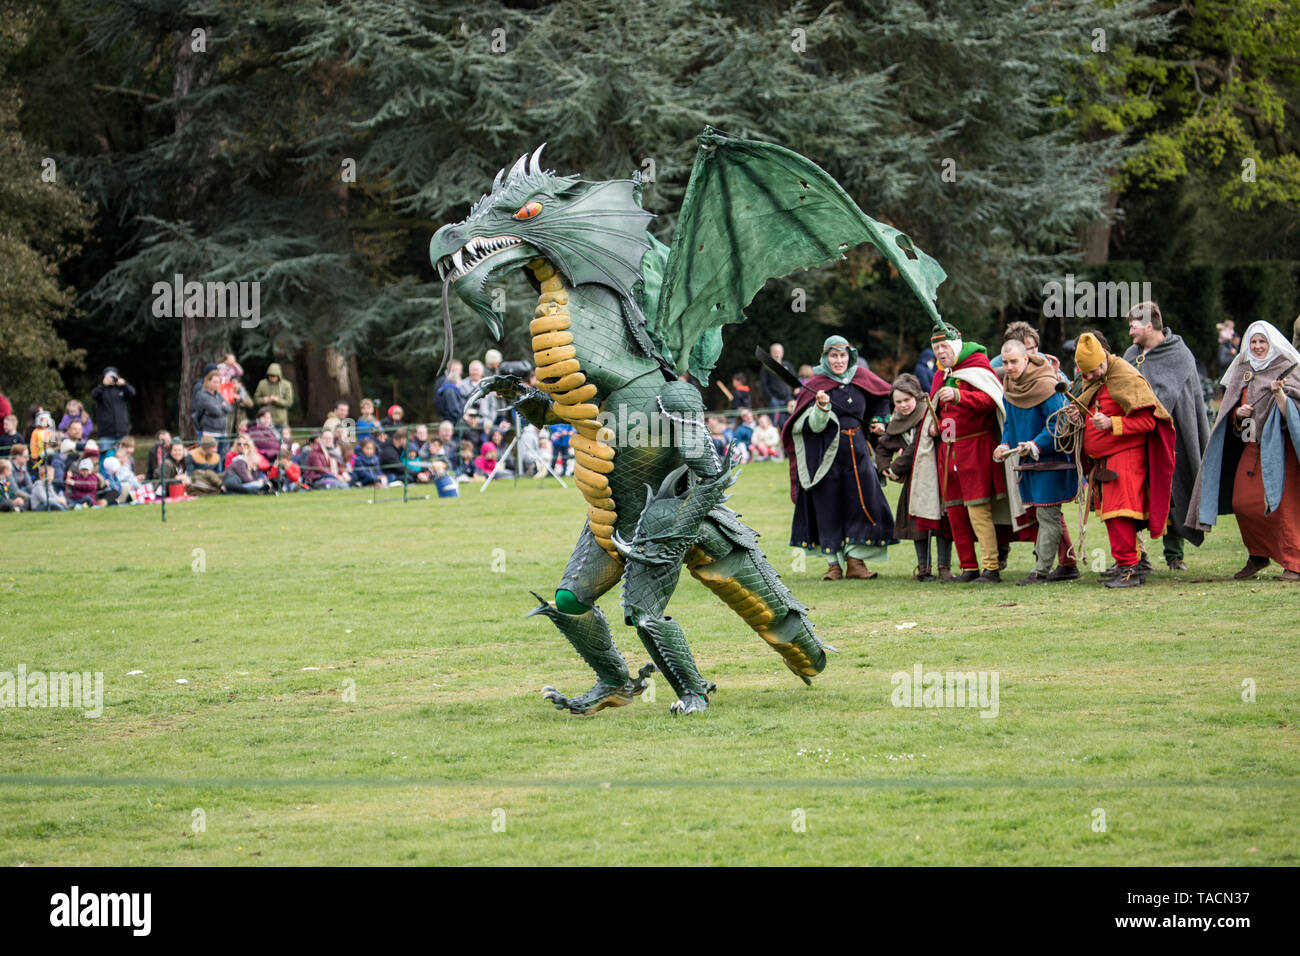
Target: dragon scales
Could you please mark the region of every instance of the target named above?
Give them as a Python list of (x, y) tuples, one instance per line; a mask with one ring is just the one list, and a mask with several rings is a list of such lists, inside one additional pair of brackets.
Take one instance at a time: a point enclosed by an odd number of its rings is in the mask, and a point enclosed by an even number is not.
[[(444, 320), (450, 290), (480, 315), (498, 338), (502, 327), (486, 291), (487, 283), (511, 269), (523, 269), (539, 295), (530, 327), (538, 387), (506, 374), (484, 378), (476, 395), (495, 391), (535, 427), (565, 422), (574, 426), (575, 479), (586, 503), (587, 519), (553, 596), (530, 612), (550, 618), (596, 675), (594, 687), (574, 698), (548, 686), (543, 693), (557, 708), (582, 715), (631, 702), (654, 670), (661, 672), (677, 696), (672, 713), (705, 711), (715, 685), (702, 678), (678, 622), (664, 613), (684, 567), (735, 611), (806, 684), (825, 668), (827, 645), (818, 639), (806, 612), (759, 549), (756, 536), (725, 503), (733, 476), (707, 436), (701, 392), (678, 376), (688, 371), (705, 383), (721, 349), (721, 325), (744, 320), (743, 308), (768, 278), (837, 258), (850, 246), (869, 241), (898, 269), (936, 322), (933, 298), (944, 271), (900, 232), (865, 216), (823, 169), (776, 145), (738, 139), (705, 129), (670, 248), (649, 235), (639, 179), (589, 182), (541, 169), (540, 149), (499, 174), (465, 220), (441, 227), (430, 242), (430, 258), (444, 283)], [(634, 629), (652, 660), (632, 676), (596, 601), (621, 581), (624, 623)], [(611, 422), (660, 421), (665, 427), (619, 435)]]

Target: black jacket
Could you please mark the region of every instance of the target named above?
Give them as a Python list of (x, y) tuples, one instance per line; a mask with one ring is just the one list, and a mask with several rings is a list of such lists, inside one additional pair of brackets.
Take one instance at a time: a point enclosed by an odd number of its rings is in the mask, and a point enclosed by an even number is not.
[[(793, 395), (793, 388), (765, 367), (761, 371), (760, 380), (763, 391), (770, 405), (784, 405)], [(787, 360), (780, 363), (793, 375), (797, 373)]]
[(129, 400), (135, 397), (136, 391), (130, 384), (106, 386), (101, 383), (92, 390), (91, 397), (96, 403), (96, 412), (95, 419), (98, 437), (118, 439), (130, 433)]

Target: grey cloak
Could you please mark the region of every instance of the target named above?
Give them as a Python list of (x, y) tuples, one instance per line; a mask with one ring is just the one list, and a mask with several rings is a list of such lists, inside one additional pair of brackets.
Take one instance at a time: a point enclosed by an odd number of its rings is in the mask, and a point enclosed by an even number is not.
[(1122, 357), (1135, 367), (1148, 381), (1160, 402), (1171, 415), (1176, 434), (1170, 522), (1178, 535), (1198, 546), (1205, 540), (1203, 531), (1185, 522), (1204, 452), (1209, 442), (1210, 430), (1203, 393), (1193, 354), (1180, 337), (1166, 327), (1165, 340), (1143, 355), (1140, 348), (1134, 343)]

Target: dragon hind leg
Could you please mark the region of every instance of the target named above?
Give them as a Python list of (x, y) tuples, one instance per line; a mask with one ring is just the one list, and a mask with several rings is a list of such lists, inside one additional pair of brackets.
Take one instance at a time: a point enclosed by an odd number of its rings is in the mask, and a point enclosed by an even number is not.
[(826, 647), (815, 634), (804, 607), (782, 582), (756, 545), (739, 545), (715, 527), (709, 527), (697, 547), (688, 553), (685, 563), (692, 575), (726, 603), (769, 645), (780, 654), (788, 669), (807, 684), (824, 669), (826, 662)]
[(670, 617), (656, 617), (637, 620), (636, 630), (655, 664), (673, 689), (679, 699), (670, 706), (670, 712), (676, 714), (688, 714), (706, 710), (710, 694), (716, 689), (716, 684), (706, 682), (699, 672), (679, 624)]

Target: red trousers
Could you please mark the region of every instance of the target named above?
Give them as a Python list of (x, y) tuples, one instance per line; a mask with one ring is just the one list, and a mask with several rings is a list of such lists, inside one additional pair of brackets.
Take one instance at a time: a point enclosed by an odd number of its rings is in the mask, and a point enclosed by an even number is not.
[[(993, 524), (991, 503), (979, 505), (967, 507), (959, 504), (948, 507), (946, 511), (961, 570), (998, 570), (998, 528)], [(976, 554), (977, 541), (980, 549), (980, 558)]]
[(1105, 526), (1108, 533), (1112, 556), (1119, 567), (1135, 566), (1139, 561), (1137, 541), (1138, 520), (1133, 518), (1118, 516), (1105, 521)]

